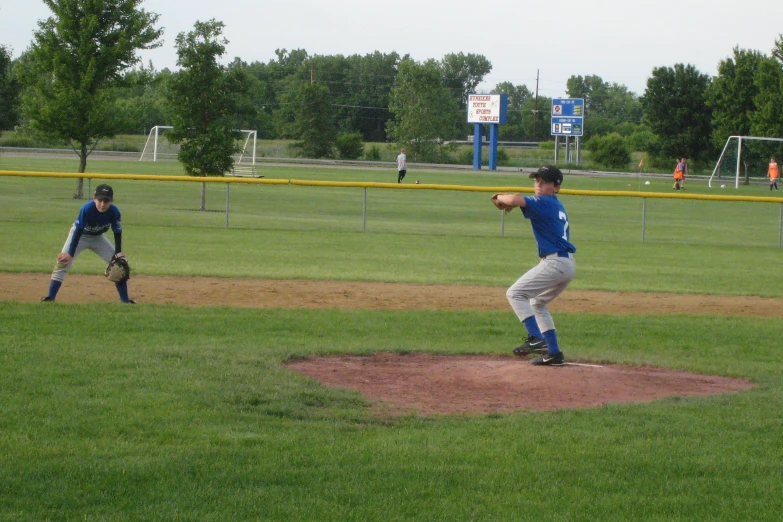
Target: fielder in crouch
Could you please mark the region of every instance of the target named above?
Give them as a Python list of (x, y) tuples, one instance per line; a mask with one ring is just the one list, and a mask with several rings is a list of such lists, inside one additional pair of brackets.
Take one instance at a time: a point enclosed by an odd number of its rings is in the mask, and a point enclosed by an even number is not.
[(519, 206), (525, 218), (530, 220), (538, 248), (539, 263), (527, 272), (510, 287), (506, 294), (512, 308), (527, 330), (528, 336), (524, 343), (513, 350), (514, 355), (523, 356), (534, 353), (541, 355), (531, 361), (536, 365), (559, 365), (564, 363), (564, 356), (559, 347), (554, 324), (547, 305), (563, 291), (574, 277), (576, 269), (574, 255), (576, 248), (570, 241), (569, 221), (564, 207), (557, 197), (563, 178), (562, 172), (556, 166), (545, 166), (529, 176), (535, 180), (535, 196), (523, 196), (516, 194), (495, 194), (492, 198), (494, 204), (507, 212)]
[[(92, 250), (97, 254), (108, 264), (114, 256), (126, 256), (122, 251), (122, 234), (121, 215), (118, 207), (113, 204), (113, 190), (111, 186), (102, 184), (97, 187), (92, 200), (82, 206), (76, 220), (73, 224), (52, 273), (48, 294), (40, 300), (44, 302), (54, 302), (66, 275), (71, 267), (73, 260), (85, 249)], [(135, 305), (135, 301), (129, 298), (127, 282), (119, 282), (115, 284), (121, 302)], [(115, 242), (114, 247), (104, 235), (110, 228), (113, 233)]]

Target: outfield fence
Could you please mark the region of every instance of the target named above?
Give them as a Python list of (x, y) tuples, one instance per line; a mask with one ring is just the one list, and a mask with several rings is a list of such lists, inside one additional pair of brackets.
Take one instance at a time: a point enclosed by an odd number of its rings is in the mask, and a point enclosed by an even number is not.
[[(231, 205), (231, 185), (278, 185), (323, 188), (356, 188), (362, 190), (362, 230), (367, 231), (368, 211), (368, 189), (389, 190), (422, 191), (476, 192), (491, 193), (503, 192), (534, 193), (531, 187), (501, 186), (476, 186), (414, 183), (406, 184), (375, 182), (353, 182), (239, 177), (202, 177), (159, 175), (88, 173), (76, 173), (0, 170), (0, 177), (59, 178), (84, 179), (88, 181), (86, 194), (90, 197), (92, 180), (120, 180), (153, 181), (177, 183), (225, 184), (225, 227), (230, 227)], [(783, 198), (779, 197), (718, 195), (683, 193), (670, 193), (631, 191), (604, 191), (569, 189), (560, 189), (560, 194), (596, 198), (635, 198), (641, 200), (641, 241), (645, 242), (647, 230), (648, 212), (648, 200), (683, 200), (725, 202), (765, 203), (778, 205), (777, 220), (777, 247), (783, 247)], [(506, 231), (505, 212), (500, 212), (500, 235), (505, 236)]]

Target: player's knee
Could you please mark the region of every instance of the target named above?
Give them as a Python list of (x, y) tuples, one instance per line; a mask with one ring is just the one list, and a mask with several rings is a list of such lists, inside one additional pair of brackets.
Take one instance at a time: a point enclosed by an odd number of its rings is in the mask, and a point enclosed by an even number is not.
[(544, 315), (548, 314), (548, 308), (546, 303), (535, 302), (531, 302), (531, 306), (535, 312), (536, 316)]

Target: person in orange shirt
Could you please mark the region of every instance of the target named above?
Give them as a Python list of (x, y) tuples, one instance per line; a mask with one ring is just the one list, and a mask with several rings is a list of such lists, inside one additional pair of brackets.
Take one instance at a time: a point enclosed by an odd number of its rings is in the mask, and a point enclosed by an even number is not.
[(777, 182), (780, 174), (778, 165), (774, 157), (772, 157), (769, 164), (767, 176), (770, 181), (770, 192), (773, 188), (776, 192), (778, 189)]
[(680, 190), (681, 186), (684, 182), (684, 174), (685, 168), (684, 157), (682, 160), (678, 158), (674, 173), (674, 181), (673, 190)]

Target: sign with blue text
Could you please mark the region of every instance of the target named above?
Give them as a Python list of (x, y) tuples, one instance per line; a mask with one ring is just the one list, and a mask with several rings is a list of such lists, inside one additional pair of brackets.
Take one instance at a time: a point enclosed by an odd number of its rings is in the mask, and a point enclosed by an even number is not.
[(583, 136), (584, 112), (584, 99), (573, 98), (569, 99), (558, 98), (552, 100), (551, 124), (551, 135), (556, 136)]

